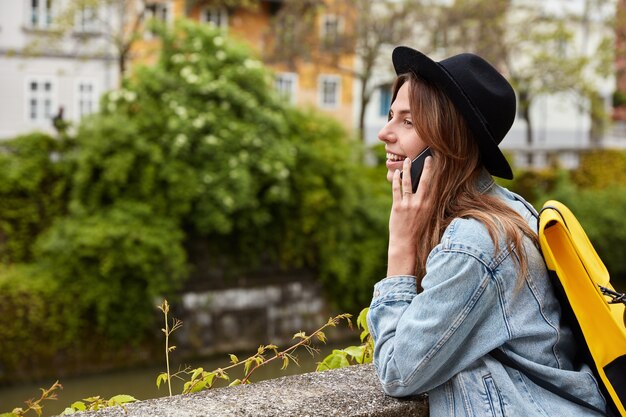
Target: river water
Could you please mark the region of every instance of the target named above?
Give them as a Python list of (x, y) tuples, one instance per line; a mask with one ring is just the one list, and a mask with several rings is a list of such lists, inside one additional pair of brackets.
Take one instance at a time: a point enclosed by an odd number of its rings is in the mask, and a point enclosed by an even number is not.
[[(61, 413), (68, 406), (74, 402), (88, 397), (97, 396), (108, 399), (117, 394), (126, 394), (131, 395), (139, 400), (145, 400), (169, 395), (167, 385), (162, 384), (159, 390), (156, 386), (156, 377), (165, 370), (165, 364), (155, 366), (114, 372), (103, 374), (69, 378), (59, 381), (63, 386), (63, 390), (58, 391), (58, 400), (44, 401), (43, 406), (43, 417), (53, 416)], [(260, 368), (253, 373), (251, 378), (253, 382), (284, 376), (314, 371), (317, 363), (321, 361), (334, 348), (342, 348), (352, 343), (347, 342), (339, 346), (319, 345), (320, 353), (313, 357), (302, 347), (295, 352), (301, 366), (289, 365), (287, 369), (281, 371), (282, 364), (278, 360)], [(39, 398), (41, 388), (49, 388), (55, 381), (51, 379), (36, 383), (4, 388), (0, 388), (0, 414), (11, 411), (15, 407), (25, 407), (24, 401), (31, 398)], [(228, 355), (219, 355), (207, 359), (203, 359), (183, 364), (194, 368), (201, 367), (208, 371), (228, 366), (230, 361)], [(173, 380), (172, 393), (176, 395), (182, 392), (182, 381)], [(231, 379), (242, 378), (242, 367), (233, 369), (229, 374)], [(242, 353), (237, 355), (240, 360), (247, 358), (252, 353)], [(173, 373), (178, 369), (179, 364), (174, 361), (171, 365)]]

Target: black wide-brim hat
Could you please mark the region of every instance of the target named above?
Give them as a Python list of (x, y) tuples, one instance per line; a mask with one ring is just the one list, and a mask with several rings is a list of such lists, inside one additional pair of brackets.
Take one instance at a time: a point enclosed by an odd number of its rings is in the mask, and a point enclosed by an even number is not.
[(465, 117), (467, 124), (479, 146), (482, 162), (492, 175), (511, 180), (513, 175), (510, 165), (499, 148), (500, 143), (512, 126), (516, 112), (516, 99), (514, 90), (508, 82), (497, 70), (481, 57), (470, 53), (464, 53), (436, 62), (420, 52), (409, 47), (401, 46), (394, 49), (392, 57), (394, 67), (397, 75), (412, 72), (422, 79), (440, 88), (451, 100), (459, 112)]

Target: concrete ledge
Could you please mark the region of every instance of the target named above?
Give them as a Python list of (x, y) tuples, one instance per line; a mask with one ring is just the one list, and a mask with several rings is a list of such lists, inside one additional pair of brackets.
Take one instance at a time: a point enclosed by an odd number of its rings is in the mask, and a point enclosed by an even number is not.
[(383, 393), (372, 365), (361, 365), (335, 370), (284, 377), (255, 383), (250, 385), (204, 391), (195, 394), (181, 395), (144, 401), (127, 405), (125, 411), (120, 407), (107, 408), (99, 411), (79, 414), (106, 417), (192, 417), (207, 416), (250, 417), (254, 416), (273, 417), (301, 416), (314, 417), (331, 416), (354, 417), (398, 417), (405, 416), (428, 417), (428, 400), (424, 395), (407, 399), (396, 399), (387, 396)]

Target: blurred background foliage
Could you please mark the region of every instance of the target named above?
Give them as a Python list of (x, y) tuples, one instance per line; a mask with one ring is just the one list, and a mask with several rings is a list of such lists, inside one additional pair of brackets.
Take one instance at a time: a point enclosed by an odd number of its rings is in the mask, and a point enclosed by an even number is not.
[[(162, 31), (163, 47), (158, 64), (135, 71), (120, 90), (104, 95), (100, 112), (85, 119), (73, 132), (56, 138), (36, 133), (0, 143), (0, 352), (0, 368), (9, 373), (27, 372), (52, 359), (51, 352), (79, 357), (89, 344), (105, 351), (124, 345), (140, 346), (155, 336), (155, 298), (175, 296), (198, 266), (190, 256), (189, 248), (202, 241), (204, 256), (231, 277), (270, 264), (282, 270), (308, 269), (319, 277), (334, 308), (355, 313), (370, 302), (372, 284), (384, 276), (390, 201), (380, 146), (372, 150), (378, 164), (364, 164), (367, 151), (333, 119), (312, 109), (294, 109), (273, 90), (271, 75), (247, 49), (209, 26), (179, 21), (172, 30)], [(626, 232), (626, 153), (602, 150), (584, 155), (579, 168), (572, 173), (556, 167), (541, 171), (517, 171), (515, 180), (500, 183), (528, 198), (538, 208), (550, 197), (568, 204), (580, 220), (612, 274), (616, 287), (626, 288), (626, 266), (623, 262)]]
[[(254, 270), (269, 263), (282, 270), (307, 268), (321, 279), (336, 309), (357, 312), (367, 303), (373, 283), (384, 273), (387, 218), (389, 206), (387, 186), (380, 168), (363, 165), (363, 145), (349, 137), (337, 121), (312, 109), (294, 109), (273, 89), (273, 77), (245, 47), (223, 37), (223, 33), (209, 26), (180, 21), (172, 31), (162, 31), (163, 49), (158, 64), (137, 70), (121, 89), (104, 95), (100, 112), (86, 119), (71, 133), (55, 139), (38, 133), (3, 142), (0, 157), (0, 254), (0, 306), (8, 314), (0, 314), (3, 343), (0, 349), (0, 364), (5, 371), (27, 369), (46, 352), (73, 351), (78, 340), (102, 340), (104, 350), (130, 343), (138, 345), (154, 336), (156, 297), (174, 297), (197, 266), (192, 263), (187, 249), (200, 240), (203, 244), (202, 257), (210, 259), (230, 276)], [(9, 311), (19, 311), (20, 321)]]

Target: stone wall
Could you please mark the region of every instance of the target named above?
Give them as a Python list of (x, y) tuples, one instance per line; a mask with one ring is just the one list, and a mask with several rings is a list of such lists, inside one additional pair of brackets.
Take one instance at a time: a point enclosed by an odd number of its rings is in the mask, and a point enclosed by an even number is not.
[[(181, 319), (185, 325), (176, 332), (176, 344), (179, 352), (183, 355), (205, 356), (219, 353), (254, 350), (261, 344), (273, 343), (279, 345), (290, 343), (294, 334), (300, 331), (310, 333), (325, 323), (331, 314), (327, 305), (322, 296), (320, 284), (311, 279), (295, 279), (279, 282), (262, 282), (255, 286), (248, 286), (241, 288), (223, 288), (183, 293), (175, 308), (172, 316)], [(341, 339), (341, 335), (337, 334), (332, 340)]]
[(383, 393), (372, 365), (361, 365), (335, 370), (284, 377), (243, 386), (215, 389), (187, 395), (180, 395), (144, 401), (126, 405), (125, 409), (118, 407), (107, 408), (94, 412), (80, 413), (81, 416), (116, 417), (185, 417), (208, 416), (233, 417), (287, 417), (292, 416), (325, 417), (329, 416), (354, 417), (428, 417), (428, 399), (424, 396), (402, 399), (390, 398)]

